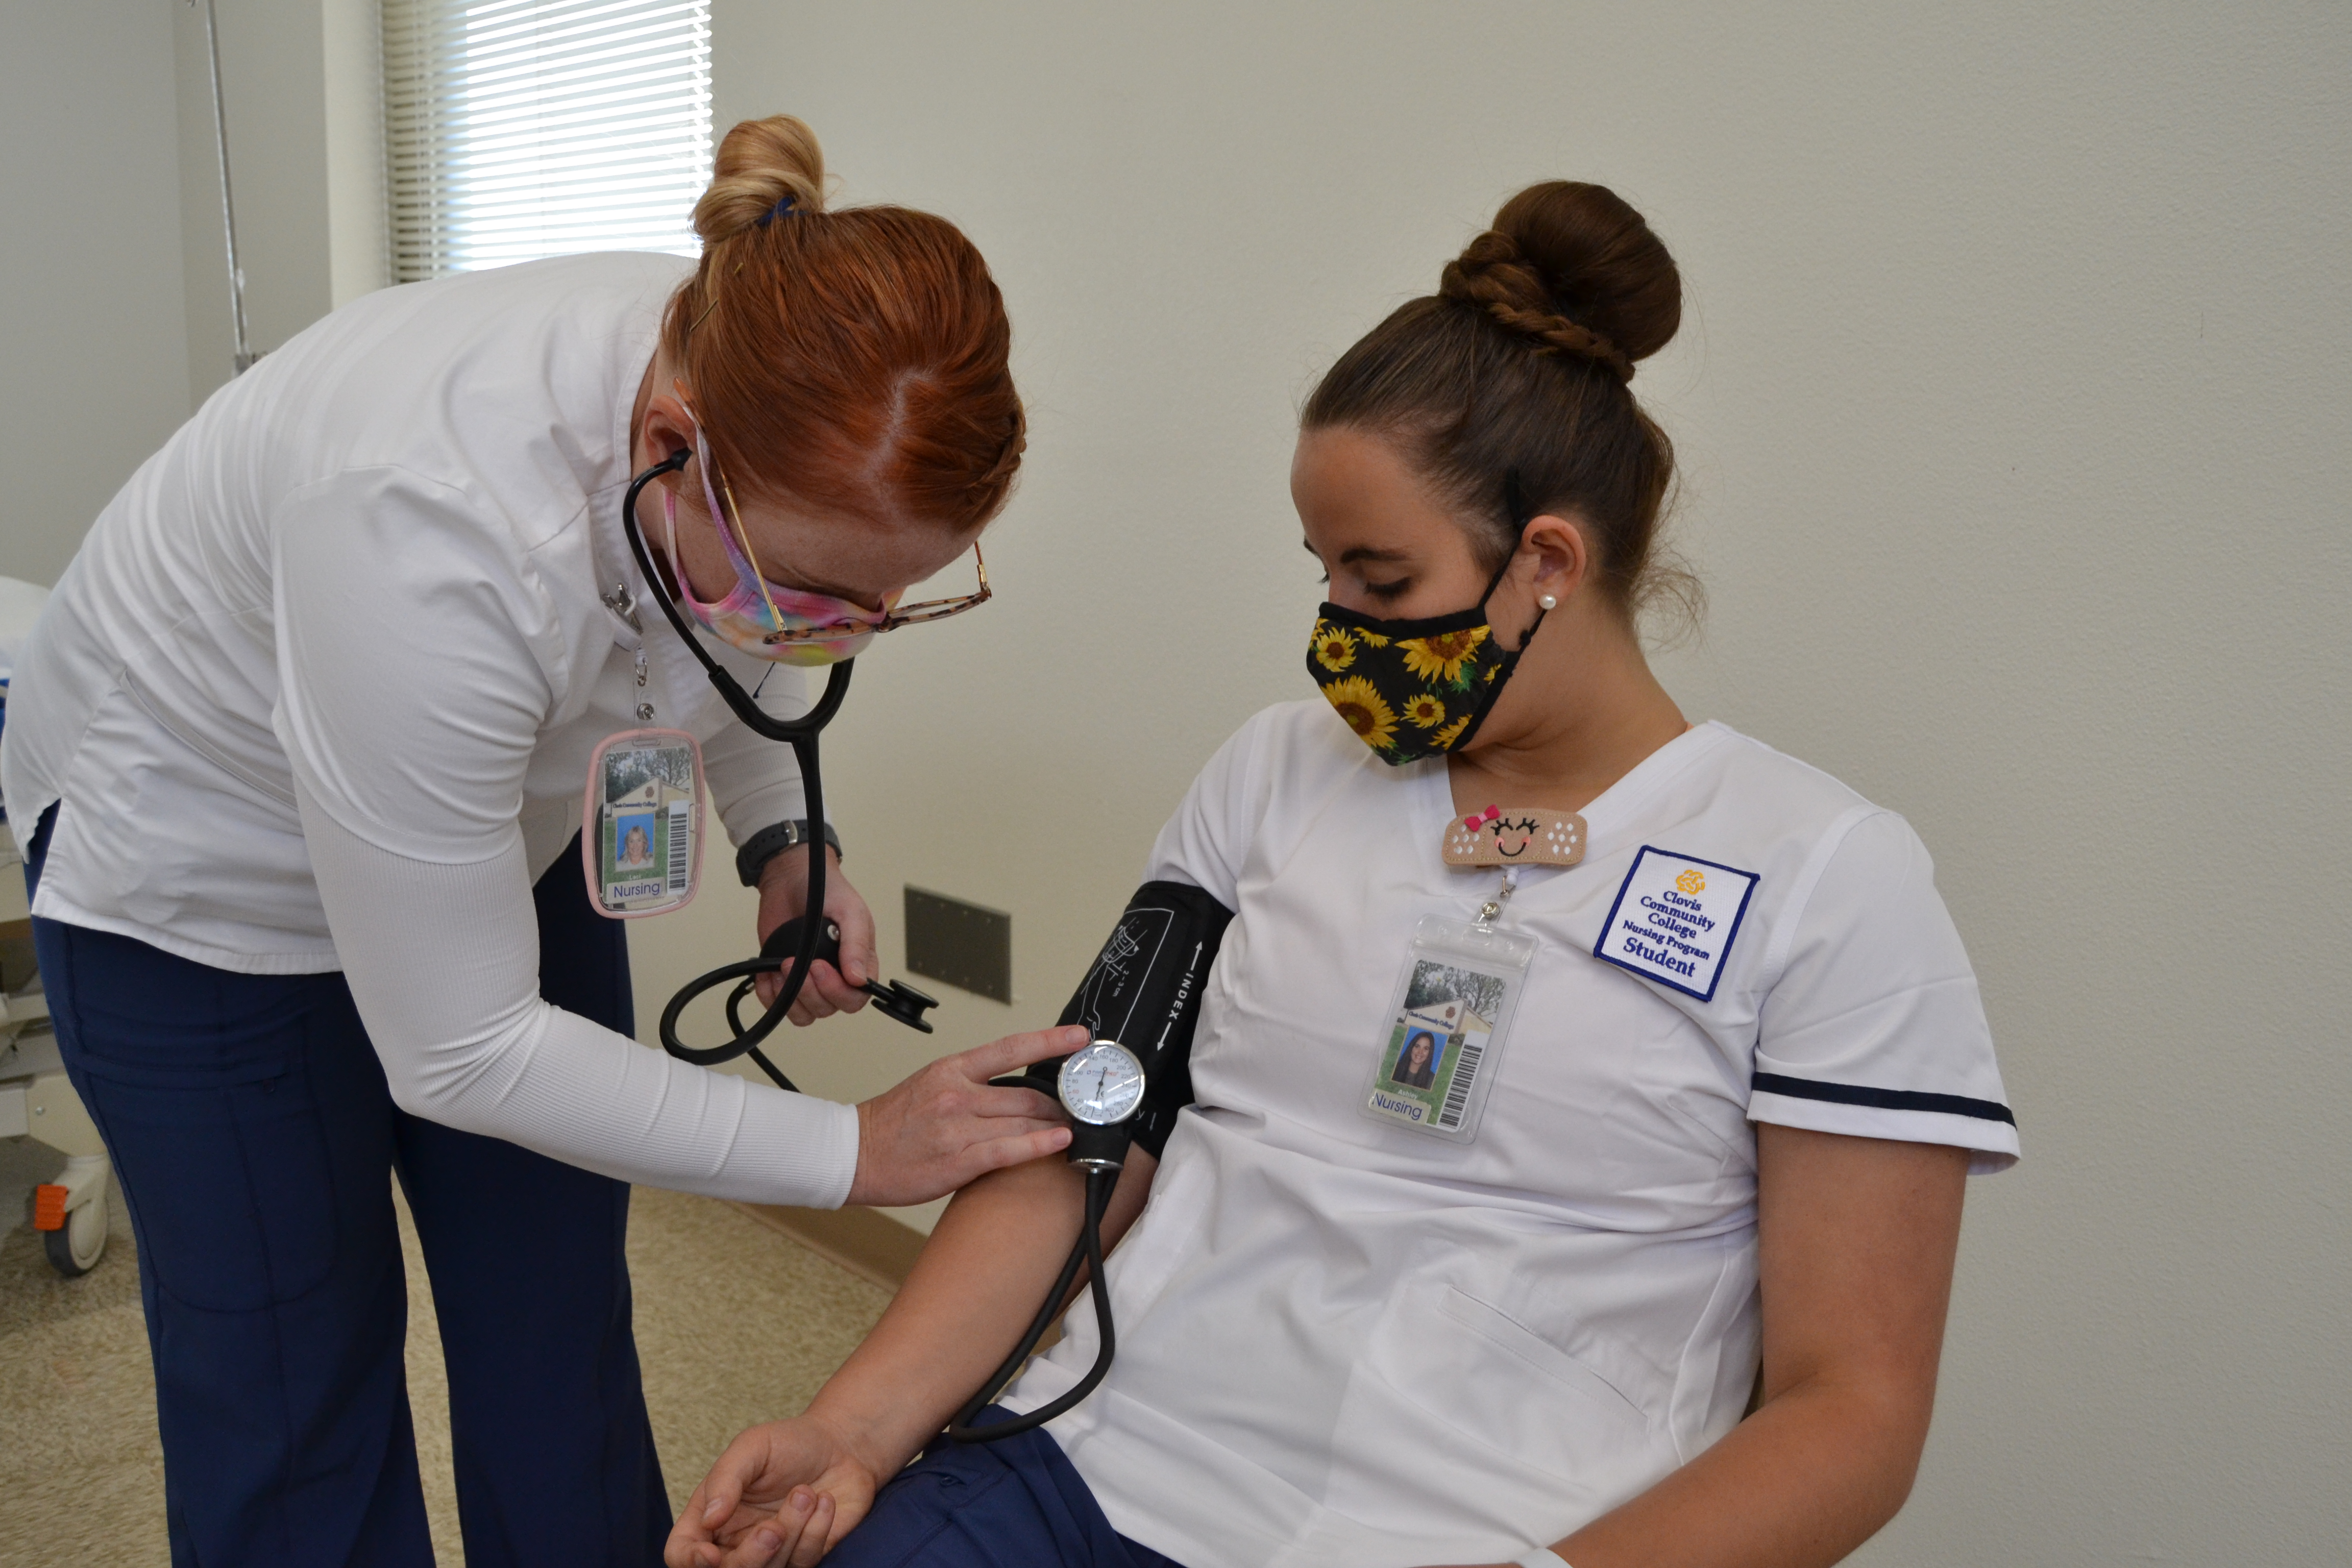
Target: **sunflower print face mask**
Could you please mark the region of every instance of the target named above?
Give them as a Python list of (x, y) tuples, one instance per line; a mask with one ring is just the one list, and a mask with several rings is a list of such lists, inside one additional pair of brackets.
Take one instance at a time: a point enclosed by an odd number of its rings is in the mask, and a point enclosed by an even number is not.
[(1378, 620), (1326, 602), (1321, 605), (1307, 662), (1308, 672), (1331, 705), (1357, 736), (1385, 762), (1397, 766), (1461, 749), (1475, 736), (1535, 631), (1532, 625), (1517, 651), (1501, 647), (1487, 619), (1486, 602), (1503, 574), (1497, 572), (1477, 606), (1455, 614), (1416, 620)]

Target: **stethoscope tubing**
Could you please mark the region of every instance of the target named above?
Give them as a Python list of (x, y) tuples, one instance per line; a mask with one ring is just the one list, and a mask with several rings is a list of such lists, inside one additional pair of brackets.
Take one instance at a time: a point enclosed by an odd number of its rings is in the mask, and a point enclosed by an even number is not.
[[(1088, 1167), (1081, 1228), (1061, 1272), (1019, 1343), (945, 1429), (958, 1442), (994, 1441), (1041, 1426), (1082, 1403), (1104, 1379), (1115, 1355), (1116, 1339), (1106, 1277), (1100, 1228), (1118, 1176), (1118, 1167)], [(797, 1089), (758, 1047), (785, 1017), (805, 984), (823, 939), (826, 866), (821, 839), (812, 841), (800, 946), (774, 1001), (750, 1028), (743, 1027), (738, 1007), (761, 975), (781, 966), (766, 955), (719, 966), (689, 982), (670, 999), (659, 1021), (659, 1037), (669, 1055), (696, 1065), (711, 1066), (748, 1054), (782, 1089)], [(814, 826), (824, 822), (817, 736), (839, 710), (849, 685), (854, 659), (836, 661), (819, 702), (797, 720), (780, 720), (765, 712), (700, 645), (664, 587), (638, 522), (635, 506), (645, 488), (661, 475), (682, 470), (692, 456), (681, 447), (633, 479), (624, 497), (624, 531), (634, 556), (666, 618), (706, 671), (732, 712), (756, 734), (792, 746), (801, 771), (807, 820)], [(1098, 1355), (1089, 1372), (1066, 1394), (1038, 1409), (982, 1428), (971, 1423), (1020, 1371), (1060, 1310), (1082, 1267), (1087, 1269), (1099, 1337)], [(691, 1047), (677, 1035), (677, 1024), (688, 1006), (707, 992), (731, 980), (738, 984), (724, 1004), (733, 1037), (717, 1047)]]
[[(751, 695), (701, 646), (665, 588), (639, 525), (635, 506), (646, 487), (661, 475), (683, 470), (692, 454), (683, 447), (633, 478), (623, 504), (624, 533), (654, 599), (685, 646), (704, 667), (713, 685), (740, 721), (764, 738), (792, 746), (800, 770), (808, 822), (818, 825), (824, 821), (817, 743), (819, 733), (837, 712), (848, 690), (854, 658), (835, 662), (820, 700), (798, 719), (782, 720), (761, 710)], [(740, 1026), (737, 1012), (743, 988), (729, 999), (727, 1015), (736, 1032), (727, 1043), (712, 1047), (691, 1047), (677, 1033), (677, 1025), (686, 1007), (709, 989), (733, 979), (754, 984), (756, 975), (779, 967), (773, 959), (755, 959), (721, 966), (692, 980), (671, 998), (659, 1021), (658, 1034), (666, 1052), (694, 1065), (713, 1066), (747, 1054), (782, 1088), (797, 1092), (796, 1087), (757, 1048), (786, 1017), (812, 973), (824, 926), (821, 917), (806, 920), (800, 944), (773, 1002), (748, 1030)], [(822, 916), (827, 870), (822, 842), (812, 842), (804, 905), (807, 914)]]

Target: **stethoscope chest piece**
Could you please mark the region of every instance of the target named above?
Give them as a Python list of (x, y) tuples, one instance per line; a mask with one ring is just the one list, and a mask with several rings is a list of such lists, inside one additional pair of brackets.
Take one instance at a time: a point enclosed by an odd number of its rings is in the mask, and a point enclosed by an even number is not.
[[(939, 1000), (900, 981), (883, 983), (870, 978), (861, 986), (880, 1012), (923, 1033), (933, 1033), (933, 1026), (924, 1016), (927, 1010), (940, 1006)], [(800, 952), (804, 917), (797, 917), (777, 927), (762, 945), (761, 955), (769, 971), (780, 970)], [(832, 964), (838, 971), (840, 964), (840, 931), (836, 922), (826, 918), (818, 937), (814, 957)]]

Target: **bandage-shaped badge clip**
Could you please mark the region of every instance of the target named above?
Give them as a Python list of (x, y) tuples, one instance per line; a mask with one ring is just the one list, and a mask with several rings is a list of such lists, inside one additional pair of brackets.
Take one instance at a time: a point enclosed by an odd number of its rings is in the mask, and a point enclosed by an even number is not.
[(1489, 805), (1483, 812), (1450, 821), (1444, 839), (1442, 858), (1451, 866), (1499, 867), (1524, 864), (1574, 866), (1583, 858), (1587, 839), (1586, 824), (1580, 815), (1533, 808), (1504, 808)]
[(612, 736), (600, 745), (590, 762), (583, 812), (582, 840), (583, 868), (593, 905), (608, 919), (635, 919), (684, 908), (698, 889), (704, 789), (701, 755), (696, 739), (681, 731), (644, 729)]

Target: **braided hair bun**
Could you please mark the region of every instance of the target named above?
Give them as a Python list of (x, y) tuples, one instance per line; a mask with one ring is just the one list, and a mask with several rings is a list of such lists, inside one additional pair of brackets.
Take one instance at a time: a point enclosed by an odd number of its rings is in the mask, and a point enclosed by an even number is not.
[(1605, 186), (1553, 180), (1528, 187), (1504, 205), (1490, 229), (1477, 236), (1441, 275), (1440, 296), (1482, 307), (1499, 323), (1537, 342), (1540, 352), (1592, 360), (1623, 381), (1632, 378), (1634, 363), (1664, 348), (1678, 328), (1681, 306), (1680, 276), (1671, 256), (1637, 212)]
[(1702, 599), (1696, 580), (1655, 542), (1674, 470), (1673, 446), (1628, 386), (1636, 363), (1664, 348), (1679, 326), (1682, 286), (1674, 258), (1640, 214), (1605, 186), (1553, 180), (1521, 190), (1443, 271), (1437, 293), (1404, 303), (1339, 357), (1301, 409), (1302, 430), (1350, 426), (1391, 439), (1423, 477), (1453, 504), (1489, 571), (1497, 569), (1521, 543), (1522, 523), (1508, 498), (1584, 525), (1597, 551), (1599, 585), (1629, 617), (1663, 606), (1683, 628), (1695, 624)]

